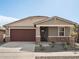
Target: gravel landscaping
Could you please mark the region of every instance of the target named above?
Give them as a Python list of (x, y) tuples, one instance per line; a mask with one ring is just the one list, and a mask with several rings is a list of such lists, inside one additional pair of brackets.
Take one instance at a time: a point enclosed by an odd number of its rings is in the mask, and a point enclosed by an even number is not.
[[(68, 46), (64, 46), (64, 44), (60, 43), (55, 43), (54, 47), (52, 47), (49, 45), (45, 46), (47, 45), (42, 44), (42, 47), (41, 47), (37, 45), (35, 47), (35, 52), (59, 52), (70, 51), (74, 51), (74, 49), (70, 46), (66, 47)], [(76, 49), (76, 51), (79, 51), (79, 49)]]

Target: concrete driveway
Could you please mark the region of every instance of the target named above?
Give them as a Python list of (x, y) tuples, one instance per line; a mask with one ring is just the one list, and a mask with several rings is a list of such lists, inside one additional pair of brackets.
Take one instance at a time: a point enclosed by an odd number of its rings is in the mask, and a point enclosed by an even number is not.
[(6, 43), (0, 46), (0, 52), (20, 52), (24, 51), (29, 52), (33, 52), (35, 48), (35, 43), (33, 42), (9, 42), (7, 43)]

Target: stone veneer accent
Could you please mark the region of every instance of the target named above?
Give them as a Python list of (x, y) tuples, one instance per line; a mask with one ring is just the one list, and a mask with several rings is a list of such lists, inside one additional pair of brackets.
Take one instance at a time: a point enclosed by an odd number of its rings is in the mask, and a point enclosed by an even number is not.
[(70, 42), (70, 38), (72, 37), (48, 37), (48, 41), (59, 42), (68, 42), (69, 43)]
[(3, 42), (3, 35), (0, 35), (0, 42)]
[(10, 37), (6, 37), (5, 39), (7, 43), (8, 42), (10, 41)]
[(40, 37), (36, 37), (36, 43), (39, 43), (40, 41)]
[[(71, 37), (48, 37), (48, 41), (50, 42), (54, 41), (52, 42), (66, 42), (70, 43), (71, 39)], [(36, 42), (41, 42), (40, 39), (40, 37), (36, 37)]]

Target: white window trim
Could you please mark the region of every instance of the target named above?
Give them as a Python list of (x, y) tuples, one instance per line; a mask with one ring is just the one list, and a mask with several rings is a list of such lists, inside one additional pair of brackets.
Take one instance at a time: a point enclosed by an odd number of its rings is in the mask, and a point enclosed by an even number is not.
[[(61, 28), (61, 27), (58, 27), (58, 37), (59, 35), (61, 37), (59, 34), (60, 31), (59, 28)], [(65, 35), (65, 27), (63, 27), (62, 28), (64, 28), (64, 37)]]

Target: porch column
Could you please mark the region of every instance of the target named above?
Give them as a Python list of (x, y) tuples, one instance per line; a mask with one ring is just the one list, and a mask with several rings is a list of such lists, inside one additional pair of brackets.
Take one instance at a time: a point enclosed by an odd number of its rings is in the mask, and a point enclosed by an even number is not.
[(36, 42), (40, 42), (40, 27), (36, 27)]

